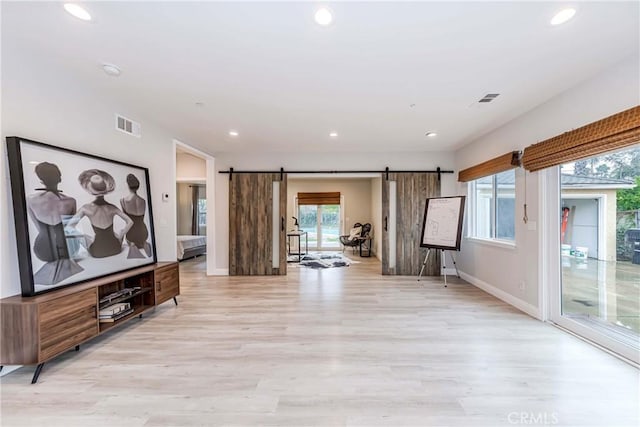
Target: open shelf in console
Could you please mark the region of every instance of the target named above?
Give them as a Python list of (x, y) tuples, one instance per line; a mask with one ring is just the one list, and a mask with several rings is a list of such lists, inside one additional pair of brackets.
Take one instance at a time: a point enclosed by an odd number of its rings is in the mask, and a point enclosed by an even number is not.
[(153, 271), (149, 271), (140, 274), (102, 285), (98, 287), (99, 312), (100, 314), (99, 318), (100, 332), (103, 332), (140, 314), (149, 309), (155, 305), (155, 298), (153, 290), (153, 279), (154, 275)]
[(99, 309), (103, 309), (118, 303), (124, 302), (146, 292), (149, 292), (153, 289), (150, 287), (146, 287), (142, 288), (138, 287), (132, 288), (125, 288), (128, 292), (120, 293), (116, 292), (114, 296), (114, 293), (102, 298), (99, 303)]
[(153, 307), (154, 306), (138, 306), (133, 309), (133, 311), (114, 321), (110, 322), (100, 322), (100, 333), (106, 332), (108, 330), (121, 323), (125, 322), (134, 317), (139, 316), (139, 315)]

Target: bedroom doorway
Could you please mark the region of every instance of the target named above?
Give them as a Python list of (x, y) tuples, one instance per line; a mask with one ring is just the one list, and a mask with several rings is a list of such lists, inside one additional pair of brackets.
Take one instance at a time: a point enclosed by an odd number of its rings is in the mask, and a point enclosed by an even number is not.
[(176, 151), (176, 198), (176, 260), (181, 261), (190, 260), (189, 262), (201, 263), (208, 273), (214, 269), (214, 260), (208, 260), (206, 254), (211, 255), (211, 251), (207, 251), (209, 241), (213, 241), (213, 202), (208, 195), (213, 194), (211, 185), (208, 181), (209, 169), (213, 169), (213, 158), (187, 145), (174, 140)]
[(177, 205), (177, 257), (179, 261), (199, 256), (206, 253), (206, 236), (207, 230), (206, 213), (206, 184), (194, 181), (176, 181)]

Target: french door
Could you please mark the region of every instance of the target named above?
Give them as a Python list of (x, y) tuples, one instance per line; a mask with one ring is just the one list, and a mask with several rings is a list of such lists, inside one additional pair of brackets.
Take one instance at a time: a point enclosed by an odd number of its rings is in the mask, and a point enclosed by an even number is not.
[[(624, 198), (625, 192), (632, 194), (632, 182), (604, 176), (604, 166), (597, 176), (597, 165), (616, 166), (608, 157), (601, 156), (547, 170), (543, 176), (541, 191), (547, 195), (545, 211), (549, 232), (545, 237), (547, 274), (546, 281), (549, 285), (549, 317), (551, 321), (571, 331), (603, 346), (639, 364), (640, 312), (640, 256), (633, 257), (640, 246), (633, 241), (635, 229), (639, 229), (640, 206)], [(625, 151), (617, 153), (624, 161)], [(604, 186), (603, 182), (609, 183), (609, 188)], [(587, 163), (586, 168), (581, 162)]]
[(340, 219), (341, 217), (341, 209), (340, 205), (300, 205), (298, 208), (299, 228), (308, 233), (309, 248), (318, 250), (327, 249), (336, 249), (340, 248), (340, 243), (339, 239), (341, 227)]

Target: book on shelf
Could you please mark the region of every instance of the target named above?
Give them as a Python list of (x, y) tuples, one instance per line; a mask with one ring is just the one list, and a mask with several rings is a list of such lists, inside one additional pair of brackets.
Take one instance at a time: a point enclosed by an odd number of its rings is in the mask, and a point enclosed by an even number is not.
[(140, 290), (144, 289), (139, 286), (134, 286), (136, 287), (125, 288), (106, 295), (99, 299), (99, 304), (107, 303), (113, 300), (121, 297), (130, 296), (136, 293), (142, 291)]
[(100, 318), (106, 318), (111, 317), (117, 314), (130, 308), (130, 303), (126, 302), (124, 303), (120, 303), (114, 304), (104, 308), (100, 309), (99, 314)]
[(130, 308), (128, 309), (120, 312), (110, 317), (100, 317), (99, 321), (102, 323), (114, 322), (134, 312), (134, 308)]

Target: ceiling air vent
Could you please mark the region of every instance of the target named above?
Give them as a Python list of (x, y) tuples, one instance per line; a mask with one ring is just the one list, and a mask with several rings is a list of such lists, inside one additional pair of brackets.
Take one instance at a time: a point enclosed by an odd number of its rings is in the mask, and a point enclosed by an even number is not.
[(133, 136), (140, 137), (141, 135), (141, 126), (139, 123), (126, 118), (120, 115), (116, 114), (116, 129)]
[(491, 93), (486, 95), (477, 102), (482, 103), (487, 103), (492, 101), (500, 95), (496, 93)]

